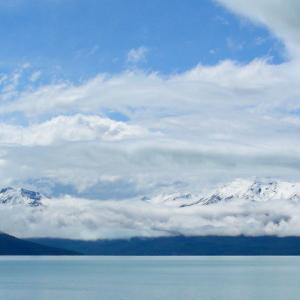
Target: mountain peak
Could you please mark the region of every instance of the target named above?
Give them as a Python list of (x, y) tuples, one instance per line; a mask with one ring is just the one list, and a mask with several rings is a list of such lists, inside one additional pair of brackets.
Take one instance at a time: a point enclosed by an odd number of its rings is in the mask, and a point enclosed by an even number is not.
[(279, 200), (286, 200), (298, 197), (300, 198), (300, 183), (296, 183), (274, 180), (265, 179), (247, 180), (241, 179), (237, 179), (230, 183), (225, 185), (215, 191), (221, 198), (244, 199), (245, 200), (258, 201)]
[(42, 204), (42, 199), (46, 196), (44, 196), (38, 192), (33, 191), (23, 188), (5, 187), (0, 190), (0, 203), (2, 204), (15, 205), (27, 205), (33, 207), (41, 206)]

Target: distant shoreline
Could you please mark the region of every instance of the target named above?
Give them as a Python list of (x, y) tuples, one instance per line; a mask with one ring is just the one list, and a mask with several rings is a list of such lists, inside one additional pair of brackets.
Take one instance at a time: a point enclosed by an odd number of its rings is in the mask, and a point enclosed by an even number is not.
[(250, 237), (246, 236), (195, 236), (191, 237), (183, 236), (175, 236), (173, 237), (139, 238), (124, 239), (104, 240), (88, 241), (61, 239), (45, 238), (38, 238), (28, 240), (48, 247), (54, 247), (87, 255), (127, 256), (300, 256), (300, 237), (287, 237), (265, 236)]

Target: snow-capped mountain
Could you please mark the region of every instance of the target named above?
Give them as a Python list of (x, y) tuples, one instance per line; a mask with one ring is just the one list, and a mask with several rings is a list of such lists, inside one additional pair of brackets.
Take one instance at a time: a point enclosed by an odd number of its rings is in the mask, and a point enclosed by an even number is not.
[(7, 187), (0, 190), (0, 204), (13, 205), (24, 205), (33, 207), (37, 207), (42, 205), (42, 199), (46, 196), (44, 196), (38, 192), (32, 191), (27, 189), (21, 188), (20, 188)]
[(212, 198), (220, 198), (220, 200), (225, 200), (227, 201), (232, 199), (239, 200), (255, 201), (257, 202), (262, 201), (279, 200), (283, 200), (300, 201), (300, 183), (295, 183), (279, 181), (271, 180), (256, 180), (254, 181), (238, 179), (217, 189), (216, 192), (209, 198), (209, 202), (211, 202)]
[(197, 205), (209, 205), (221, 202), (238, 201), (242, 201), (261, 202), (275, 200), (284, 200), (296, 202), (300, 201), (300, 183), (296, 183), (268, 180), (253, 180), (255, 181), (241, 179), (237, 179), (214, 190), (206, 194), (200, 194), (196, 195), (191, 193), (178, 193), (159, 195), (149, 200), (148, 201), (154, 204), (175, 207), (187, 207)]
[[(228, 202), (261, 202), (283, 200), (294, 202), (300, 202), (300, 183), (295, 183), (271, 180), (250, 180), (238, 179), (221, 186), (209, 192), (195, 194), (188, 192), (179, 192), (168, 194), (161, 194), (151, 198), (145, 197), (141, 200), (153, 205), (161, 205), (170, 207), (181, 208), (199, 205), (209, 205)], [(38, 207), (43, 205), (43, 199), (46, 199), (47, 197), (38, 192), (22, 188), (7, 187), (0, 190), (0, 204), (15, 205), (24, 205), (32, 207)]]

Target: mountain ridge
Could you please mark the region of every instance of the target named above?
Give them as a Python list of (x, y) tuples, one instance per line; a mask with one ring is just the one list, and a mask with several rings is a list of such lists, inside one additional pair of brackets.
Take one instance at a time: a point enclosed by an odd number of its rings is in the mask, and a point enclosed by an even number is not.
[(80, 253), (72, 250), (67, 250), (53, 246), (44, 245), (31, 241), (17, 238), (6, 233), (0, 232), (0, 255), (76, 255)]
[(284, 200), (296, 202), (300, 202), (300, 183), (296, 183), (274, 180), (253, 180), (237, 179), (229, 183), (216, 188), (206, 194), (193, 194), (189, 192), (165, 194), (158, 195), (152, 198), (148, 198), (144, 201), (157, 205), (164, 205), (172, 207), (190, 207), (196, 205), (209, 205), (223, 202), (240, 201), (261, 202), (273, 200)]
[[(175, 192), (159, 194), (149, 197), (143, 197), (139, 200), (156, 205), (163, 205), (173, 207), (178, 207), (182, 208), (197, 205), (207, 205), (216, 204), (222, 202), (240, 201), (261, 202), (273, 200), (284, 200), (296, 202), (300, 202), (300, 183), (275, 180), (255, 180), (237, 179), (233, 181), (206, 192), (199, 193), (183, 192)], [(23, 205), (34, 207), (44, 206), (43, 201), (50, 198), (39, 192), (20, 187), (6, 187), (1, 189), (0, 190), (0, 204)]]

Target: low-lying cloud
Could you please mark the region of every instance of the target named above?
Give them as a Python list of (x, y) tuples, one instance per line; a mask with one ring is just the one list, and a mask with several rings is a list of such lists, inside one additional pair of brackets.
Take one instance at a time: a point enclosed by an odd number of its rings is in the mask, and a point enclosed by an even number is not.
[(54, 237), (89, 240), (110, 238), (127, 238), (137, 236), (149, 237), (183, 235), (191, 236), (196, 235), (225, 235), (234, 236), (243, 234), (251, 236), (264, 235), (274, 235), (281, 236), (300, 235), (300, 204), (284, 200), (279, 200), (263, 202), (236, 202), (220, 203), (204, 206), (196, 206), (179, 208), (157, 205), (141, 200), (119, 201), (94, 201), (67, 197), (58, 199), (49, 199), (42, 208), (18, 207), (0, 207), (0, 230), (21, 237)]

